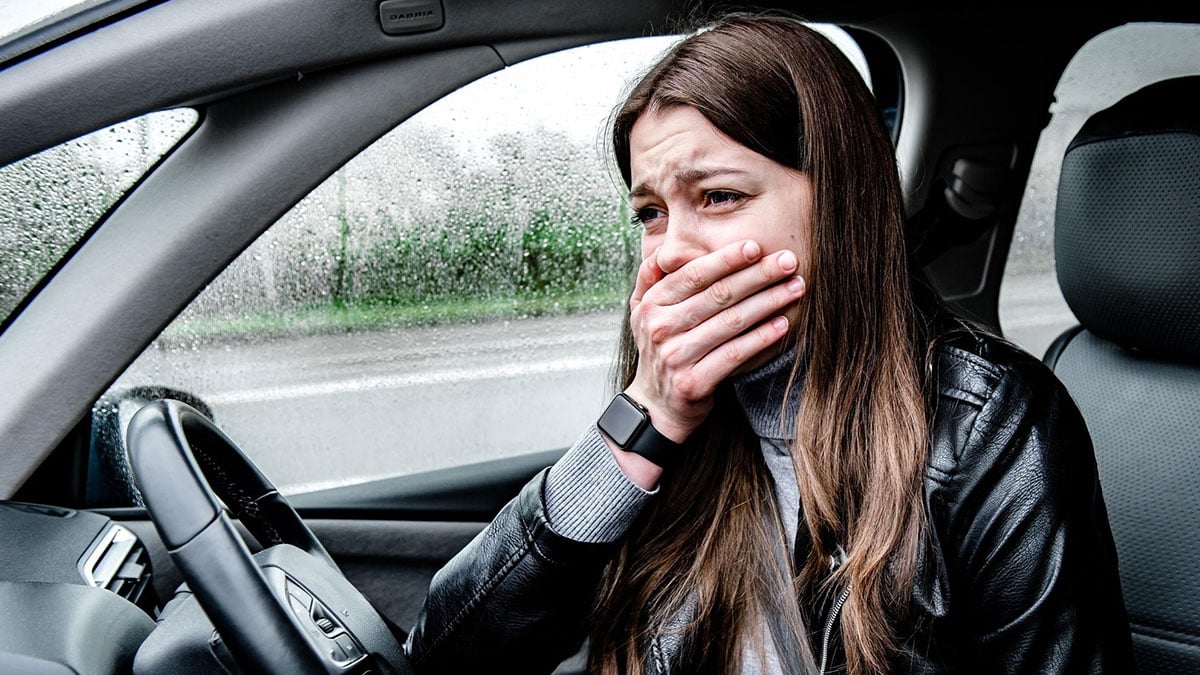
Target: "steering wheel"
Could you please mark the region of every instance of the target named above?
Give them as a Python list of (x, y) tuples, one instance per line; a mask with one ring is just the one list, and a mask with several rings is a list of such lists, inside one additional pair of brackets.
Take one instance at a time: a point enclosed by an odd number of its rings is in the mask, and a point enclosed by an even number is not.
[[(179, 401), (166, 399), (147, 404), (132, 417), (127, 435), (130, 461), (148, 513), (170, 555), (240, 671), (270, 675), (345, 673), (412, 673), (404, 651), (384, 620), (343, 575), (315, 536), (281, 494), (227, 436), (199, 411)], [(171, 672), (179, 666), (180, 643), (204, 640), (210, 656), (219, 653), (210, 627), (194, 628), (199, 611), (192, 610), (193, 618), (176, 622), (192, 626), (164, 630), (161, 624), (139, 652), (134, 671)], [(223, 500), (265, 549), (253, 556), (221, 506)], [(176, 612), (166, 616), (163, 625), (173, 619)], [(160, 631), (165, 637), (153, 642)]]

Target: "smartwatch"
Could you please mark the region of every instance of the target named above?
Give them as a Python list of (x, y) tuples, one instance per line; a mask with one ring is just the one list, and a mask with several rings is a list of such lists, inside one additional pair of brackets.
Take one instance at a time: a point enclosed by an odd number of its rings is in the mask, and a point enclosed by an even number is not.
[(652, 426), (647, 409), (635, 401), (624, 393), (618, 393), (598, 420), (597, 427), (615, 443), (620, 449), (641, 455), (655, 464), (664, 467), (674, 463), (683, 453), (684, 446), (664, 436)]

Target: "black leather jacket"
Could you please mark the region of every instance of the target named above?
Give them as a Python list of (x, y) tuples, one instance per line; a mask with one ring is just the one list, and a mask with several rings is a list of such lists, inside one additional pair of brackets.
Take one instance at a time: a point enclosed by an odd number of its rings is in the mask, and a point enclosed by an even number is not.
[[(1117, 573), (1116, 555), (1099, 486), (1093, 450), (1083, 419), (1060, 382), (1038, 360), (994, 338), (961, 332), (943, 339), (938, 348), (937, 394), (924, 487), (929, 530), (906, 622), (897, 628), (902, 648), (892, 671), (905, 673), (990, 672), (1023, 673), (1133, 672), (1131, 640)], [(543, 472), (500, 512), (490, 526), (436, 575), (408, 647), (418, 673), (520, 672), (547, 673), (577, 650), (587, 632), (587, 615), (602, 569), (614, 551), (612, 546), (580, 543), (557, 536), (548, 524), (542, 499)], [(843, 668), (834, 601), (810, 624), (815, 653), (820, 660), (827, 625), (832, 626), (829, 673)]]

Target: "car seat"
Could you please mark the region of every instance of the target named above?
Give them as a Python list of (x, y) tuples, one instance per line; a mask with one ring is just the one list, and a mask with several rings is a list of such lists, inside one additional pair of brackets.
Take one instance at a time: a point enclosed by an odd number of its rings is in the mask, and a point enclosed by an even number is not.
[(1162, 81), (1142, 89), (1092, 116), (1069, 144), (1062, 164), (1055, 225), (1055, 250), (1058, 280), (1067, 302), (1080, 324), (1057, 338), (1044, 358), (1070, 391), (1086, 419), (1094, 444), (1110, 520), (1118, 551), (1123, 592), (1132, 627), (1139, 673), (1200, 673), (1200, 112), (1200, 76)]

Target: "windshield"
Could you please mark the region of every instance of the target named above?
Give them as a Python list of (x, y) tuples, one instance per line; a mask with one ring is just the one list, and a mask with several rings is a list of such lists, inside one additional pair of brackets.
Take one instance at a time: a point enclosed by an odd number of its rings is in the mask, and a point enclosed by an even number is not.
[(178, 109), (152, 113), (97, 131), (0, 168), (0, 330), (8, 316), (101, 217), (132, 186), (195, 125), (199, 115), (191, 109)]

